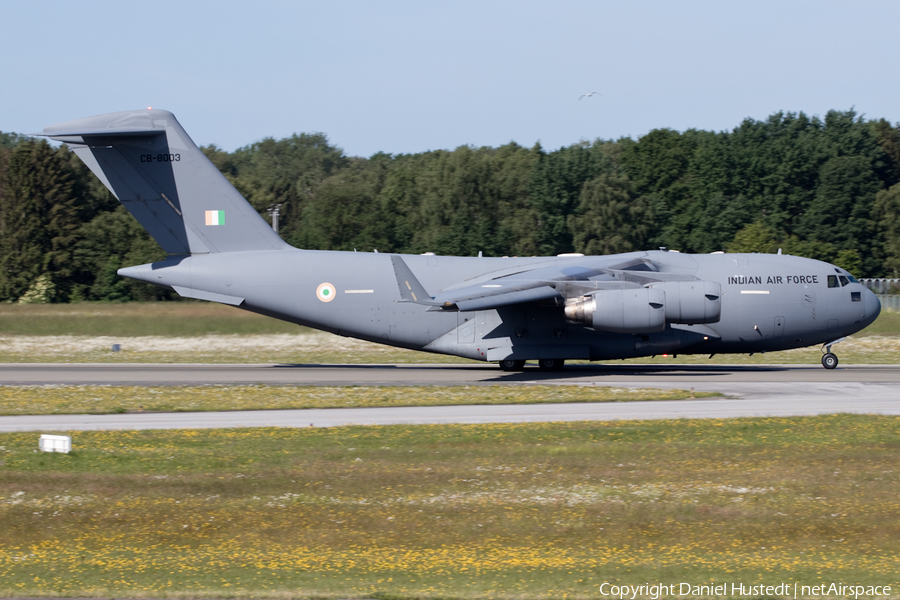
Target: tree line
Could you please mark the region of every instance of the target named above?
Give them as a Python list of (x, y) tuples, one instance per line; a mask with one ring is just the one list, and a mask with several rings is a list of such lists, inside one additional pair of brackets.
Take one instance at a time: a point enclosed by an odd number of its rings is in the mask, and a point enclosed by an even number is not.
[[(552, 255), (567, 252), (602, 254), (665, 247), (686, 252), (782, 252), (834, 262), (859, 276), (897, 276), (900, 269), (900, 127), (882, 119), (868, 120), (852, 111), (830, 111), (822, 118), (780, 111), (764, 120), (747, 119), (729, 132), (656, 130), (638, 139), (584, 141), (554, 150), (511, 143), (498, 147), (470, 147), (397, 155), (379, 153), (367, 158), (347, 156), (322, 134), (298, 134), (279, 140), (267, 138), (229, 153), (213, 145), (201, 149), (266, 219), (275, 205), (280, 209), (280, 235), (295, 247), (318, 249), (498, 256)], [(162, 259), (162, 250), (68, 148), (9, 133), (0, 133), (0, 302), (169, 299), (175, 294), (116, 276), (117, 268)]]

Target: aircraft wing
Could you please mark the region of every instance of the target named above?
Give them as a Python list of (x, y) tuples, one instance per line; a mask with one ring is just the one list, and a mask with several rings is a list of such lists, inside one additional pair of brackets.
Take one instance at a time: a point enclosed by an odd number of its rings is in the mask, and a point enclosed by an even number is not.
[(564, 296), (557, 291), (553, 282), (538, 281), (511, 281), (500, 283), (501, 280), (494, 280), (496, 283), (478, 285), (467, 288), (459, 289), (449, 293), (438, 294), (434, 299), (442, 306), (450, 307), (454, 306), (463, 311), (484, 310), (520, 303), (558, 299), (563, 300)]
[(614, 267), (628, 267), (633, 265), (587, 258), (586, 264), (568, 264), (564, 266), (543, 267), (494, 277), (487, 275), (468, 285), (456, 286), (433, 295), (428, 293), (410, 270), (401, 256), (395, 255), (391, 257), (402, 301), (428, 305), (434, 310), (453, 310), (470, 311), (491, 309), (530, 302), (554, 302), (560, 305), (568, 298), (604, 289), (617, 289), (641, 287), (641, 283), (622, 278)]

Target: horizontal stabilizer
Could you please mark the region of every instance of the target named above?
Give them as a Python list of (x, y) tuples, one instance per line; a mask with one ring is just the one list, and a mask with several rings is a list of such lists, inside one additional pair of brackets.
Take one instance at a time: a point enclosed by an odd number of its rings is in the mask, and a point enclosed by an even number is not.
[(237, 297), (211, 292), (193, 289), (180, 286), (171, 286), (181, 297), (204, 300), (211, 301), (234, 306), (239, 306), (244, 302), (244, 298)]
[(85, 143), (85, 138), (102, 138), (113, 137), (117, 138), (128, 137), (137, 137), (161, 135), (166, 132), (162, 130), (132, 129), (113, 130), (96, 128), (91, 129), (85, 128), (80, 129), (51, 131), (46, 130), (42, 133), (37, 135), (49, 137), (54, 140), (66, 142)]

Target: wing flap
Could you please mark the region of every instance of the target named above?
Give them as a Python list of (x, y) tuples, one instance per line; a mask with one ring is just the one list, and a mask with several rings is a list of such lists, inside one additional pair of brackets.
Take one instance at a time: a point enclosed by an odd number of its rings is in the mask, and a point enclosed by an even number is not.
[(492, 309), (515, 304), (548, 300), (556, 298), (564, 298), (555, 288), (545, 285), (541, 285), (537, 287), (509, 292), (456, 301), (453, 303), (462, 311), (472, 311)]

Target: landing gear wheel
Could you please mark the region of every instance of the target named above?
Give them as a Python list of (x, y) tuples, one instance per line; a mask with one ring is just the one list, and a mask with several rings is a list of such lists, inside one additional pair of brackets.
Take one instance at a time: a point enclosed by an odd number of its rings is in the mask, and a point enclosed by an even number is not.
[(539, 369), (543, 371), (557, 371), (562, 369), (564, 365), (564, 359), (540, 359), (538, 362)]
[(524, 370), (525, 362), (527, 362), (523, 360), (519, 360), (508, 359), (502, 360), (498, 363), (501, 369), (505, 371), (520, 371)]
[(837, 367), (838, 363), (838, 357), (834, 354), (829, 352), (829, 353), (824, 354), (821, 361), (824, 368), (829, 369), (833, 369)]

